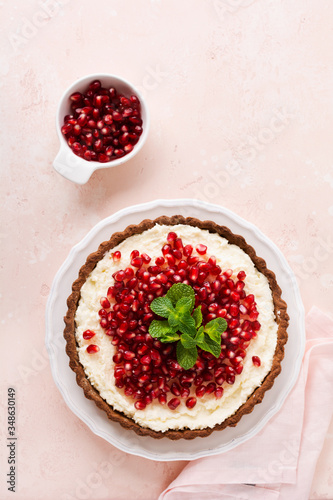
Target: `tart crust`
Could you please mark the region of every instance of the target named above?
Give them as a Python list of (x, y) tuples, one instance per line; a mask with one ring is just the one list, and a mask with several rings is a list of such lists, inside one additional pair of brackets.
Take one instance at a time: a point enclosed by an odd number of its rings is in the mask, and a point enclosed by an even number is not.
[[(185, 439), (193, 439), (197, 437), (206, 437), (216, 430), (222, 430), (229, 426), (236, 426), (242, 416), (251, 412), (256, 404), (260, 404), (266, 391), (272, 387), (275, 379), (281, 371), (281, 362), (284, 356), (284, 346), (288, 339), (287, 330), (289, 322), (289, 317), (287, 313), (287, 305), (281, 297), (281, 290), (276, 280), (275, 274), (267, 268), (266, 263), (263, 259), (257, 256), (253, 247), (247, 244), (244, 238), (231, 232), (227, 227), (219, 225), (209, 220), (203, 221), (190, 217), (184, 217), (179, 214), (171, 217), (165, 216), (158, 217), (154, 220), (146, 219), (137, 225), (131, 225), (121, 232), (114, 233), (108, 241), (101, 243), (97, 251), (88, 256), (86, 262), (80, 269), (78, 279), (72, 284), (72, 292), (67, 301), (68, 310), (64, 319), (65, 323), (64, 336), (66, 343), (66, 352), (70, 359), (69, 366), (76, 374), (76, 382), (83, 390), (86, 398), (93, 400), (100, 409), (106, 412), (108, 418), (119, 423), (123, 427), (134, 431), (141, 436), (150, 436), (156, 439), (166, 437), (172, 440)], [(155, 226), (157, 224), (173, 226), (179, 224), (195, 226), (216, 233), (225, 238), (232, 244), (239, 246), (244, 252), (248, 254), (258, 270), (265, 275), (269, 283), (273, 298), (275, 318), (278, 325), (277, 342), (272, 367), (260, 386), (256, 388), (243, 405), (231, 416), (221, 423), (209, 428), (194, 430), (187, 429), (159, 432), (140, 426), (129, 417), (113, 409), (100, 395), (87, 378), (82, 365), (79, 360), (75, 335), (75, 314), (79, 301), (81, 288), (96, 265), (103, 257), (105, 253), (132, 235), (141, 233)]]

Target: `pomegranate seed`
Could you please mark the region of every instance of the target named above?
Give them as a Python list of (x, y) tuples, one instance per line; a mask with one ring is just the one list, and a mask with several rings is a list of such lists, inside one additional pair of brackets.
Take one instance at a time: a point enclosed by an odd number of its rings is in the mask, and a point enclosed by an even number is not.
[(95, 332), (94, 332), (90, 330), (86, 330), (85, 332), (84, 330), (82, 337), (83, 335), (83, 339), (88, 340), (95, 336)]
[(114, 275), (114, 279), (118, 282), (119, 282), (123, 281), (126, 277), (125, 272), (121, 270), (117, 272)]
[(186, 406), (190, 409), (194, 408), (195, 404), (196, 406), (197, 400), (195, 397), (191, 397), (186, 400)]
[(187, 398), (188, 397), (190, 393), (190, 389), (186, 387), (182, 387), (180, 392), (180, 396), (183, 398)]
[(72, 94), (71, 93), (70, 100), (75, 103), (79, 103), (82, 102), (83, 97), (81, 93), (80, 92), (76, 92)]
[(114, 262), (115, 262), (119, 261), (121, 257), (121, 252), (119, 251), (117, 251), (113, 253), (112, 256)]
[(217, 387), (215, 391), (215, 393), (214, 393), (216, 398), (219, 399), (223, 396), (224, 389), (221, 387)]
[(99, 80), (95, 80), (93, 81), (89, 84), (88, 89), (89, 90), (95, 91), (100, 89), (101, 87), (101, 82)]
[(190, 257), (193, 251), (193, 247), (190, 245), (186, 245), (183, 250), (184, 256), (189, 257)]
[(214, 382), (210, 382), (212, 383), (207, 384), (206, 389), (206, 394), (210, 394), (216, 390), (216, 384)]
[(259, 357), (257, 356), (253, 356), (252, 359), (253, 364), (258, 367), (261, 365), (261, 361)]
[(206, 387), (203, 385), (199, 385), (196, 389), (196, 396), (199, 397), (203, 397), (206, 392)]
[(162, 405), (166, 404), (167, 400), (166, 394), (162, 392), (162, 393), (159, 394), (158, 399), (159, 403)]
[(176, 396), (180, 396), (180, 388), (178, 384), (177, 383), (173, 383), (171, 386), (171, 390), (172, 394), (174, 394)]
[(175, 410), (180, 404), (180, 400), (178, 398), (174, 398), (172, 399), (168, 402), (168, 406), (171, 410)]
[(99, 346), (92, 344), (91, 344), (87, 346), (86, 350), (88, 353), (89, 354), (93, 354), (99, 352), (100, 350)]
[(119, 364), (122, 360), (122, 353), (116, 353), (113, 357), (113, 359), (112, 357), (114, 363)]
[(106, 297), (102, 297), (100, 300), (100, 305), (101, 303), (102, 308), (107, 309), (111, 308), (110, 307), (110, 303), (109, 301)]
[(140, 399), (136, 401), (134, 405), (137, 410), (144, 410), (146, 407), (146, 402), (142, 399)]
[(246, 277), (246, 273), (244, 271), (240, 271), (237, 275), (238, 280), (244, 280)]
[(194, 267), (190, 270), (189, 275), (189, 279), (192, 281), (196, 281), (198, 278), (199, 272), (198, 268)]
[(196, 250), (200, 255), (204, 255), (207, 251), (207, 246), (203, 245), (204, 244), (199, 244), (198, 246), (197, 244)]

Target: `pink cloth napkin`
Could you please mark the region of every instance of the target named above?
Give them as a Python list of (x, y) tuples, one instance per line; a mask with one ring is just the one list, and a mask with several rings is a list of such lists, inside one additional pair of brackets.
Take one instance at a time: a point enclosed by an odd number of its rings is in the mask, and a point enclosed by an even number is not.
[(333, 414), (333, 321), (314, 306), (306, 317), (306, 329), (307, 339), (304, 358), (299, 378), (280, 411), (272, 418), (261, 432), (251, 439), (232, 450), (222, 454), (197, 460), (189, 463), (179, 475), (160, 496), (158, 500), (191, 500), (195, 498), (202, 500), (308, 500), (316, 464)]

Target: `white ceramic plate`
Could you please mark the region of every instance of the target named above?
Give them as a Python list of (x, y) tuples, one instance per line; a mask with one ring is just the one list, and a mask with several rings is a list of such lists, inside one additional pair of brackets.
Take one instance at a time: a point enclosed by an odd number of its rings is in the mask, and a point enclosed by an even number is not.
[[(96, 434), (125, 452), (155, 460), (171, 461), (176, 460), (191, 460), (228, 451), (258, 433), (275, 413), (279, 410), (295, 382), (299, 373), (305, 345), (304, 312), (295, 276), (278, 248), (254, 226), (223, 207), (196, 200), (181, 199), (179, 200), (160, 200), (126, 208), (103, 220), (94, 227), (81, 242), (74, 247), (55, 277), (47, 305), (46, 316), (46, 344), (49, 355), (54, 379), (69, 408)], [(219, 224), (228, 226), (234, 233), (243, 235), (248, 243), (256, 249), (257, 254), (265, 259), (269, 268), (275, 272), (285, 300), (288, 305), (288, 312), (290, 316), (289, 337), (282, 366), (282, 372), (276, 380), (272, 389), (266, 393), (263, 402), (255, 407), (252, 413), (243, 417), (235, 428), (227, 428), (220, 432), (214, 432), (210, 436), (189, 441), (184, 440), (174, 441), (167, 439), (156, 440), (149, 437), (139, 437), (132, 431), (126, 431), (118, 423), (110, 421), (104, 412), (98, 409), (93, 402), (85, 398), (83, 391), (76, 383), (74, 372), (69, 368), (63, 335), (64, 324), (63, 318), (67, 310), (66, 299), (70, 295), (72, 282), (77, 278), (78, 272), (90, 253), (96, 251), (100, 243), (109, 239), (114, 232), (123, 230), (130, 224), (137, 224), (146, 218), (153, 219), (161, 215), (175, 215), (177, 214), (212, 220)]]

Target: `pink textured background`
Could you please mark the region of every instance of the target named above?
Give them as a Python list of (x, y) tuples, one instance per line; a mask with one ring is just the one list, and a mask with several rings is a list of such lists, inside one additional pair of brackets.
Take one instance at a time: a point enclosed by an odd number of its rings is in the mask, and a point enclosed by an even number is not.
[[(333, 250), (332, 87), (333, 3), (329, 0), (268, 1), (264, 0), (223, 0), (215, 1), (108, 0), (75, 2), (68, 0), (1, 2), (1, 153), (1, 365), (4, 370), (1, 387), (0, 499), (15, 498), (6, 489), (6, 387), (17, 387), (18, 477), (16, 499), (59, 500), (87, 498), (125, 500), (131, 498), (153, 500), (184, 467), (184, 462), (159, 463), (124, 454), (90, 432), (68, 408), (53, 382), (44, 345), (44, 310), (53, 278), (71, 248), (100, 220), (125, 206), (158, 198), (194, 197), (221, 204), (257, 225), (284, 253), (297, 276), (306, 311), (314, 304), (330, 314), (333, 296)], [(151, 130), (145, 147), (127, 166), (96, 172), (86, 186), (76, 186), (54, 172), (51, 165), (59, 146), (53, 123), (58, 101), (65, 88), (74, 80), (92, 72), (108, 72), (120, 75), (138, 85), (146, 97), (151, 113)], [(333, 423), (315, 474), (311, 499), (333, 499)]]

